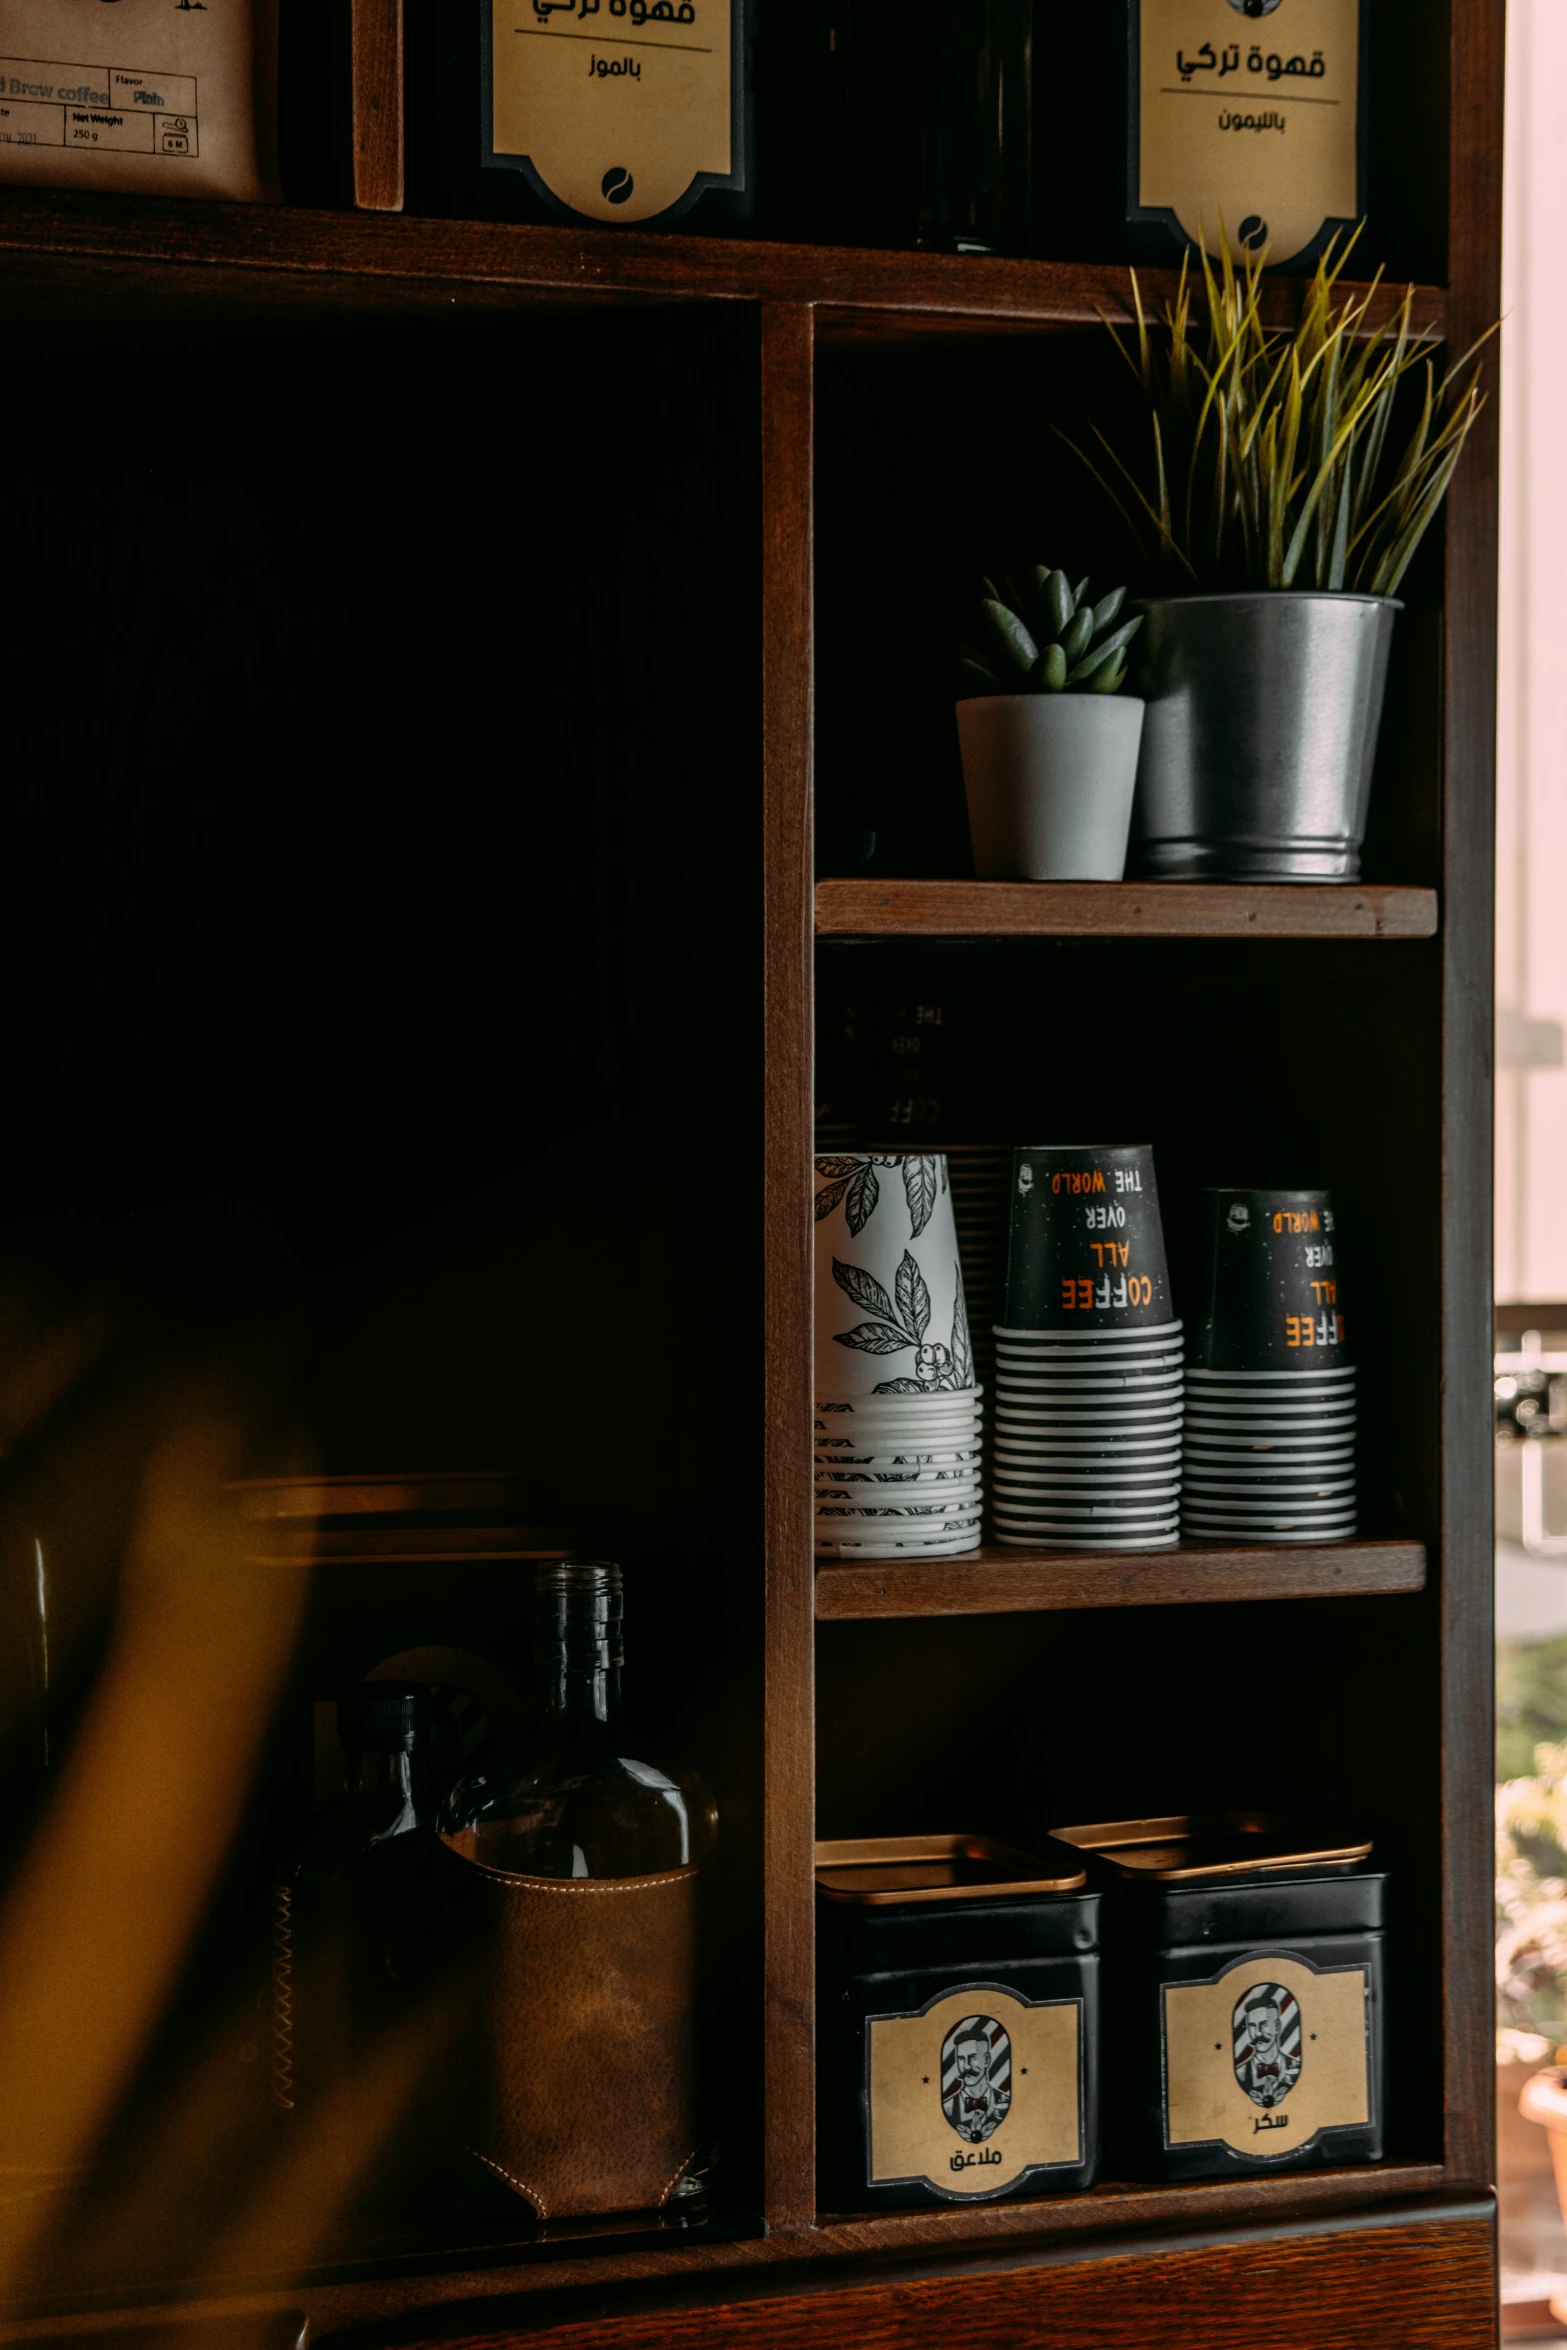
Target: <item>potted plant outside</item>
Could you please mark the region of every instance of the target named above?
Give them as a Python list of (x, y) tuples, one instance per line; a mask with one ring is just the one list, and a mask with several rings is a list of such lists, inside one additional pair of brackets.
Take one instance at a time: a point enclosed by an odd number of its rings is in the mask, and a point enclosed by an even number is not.
[(1062, 571), (1038, 566), (1016, 584), (984, 582), (974, 639), (964, 650), (957, 716), (976, 872), (982, 878), (1120, 880), (1124, 871), (1143, 716), (1142, 700), (1125, 693), (1128, 649), (1143, 623), (1137, 615), (1122, 621), (1123, 587), (1092, 603), (1086, 579), (1073, 588)]
[(1176, 879), (1352, 881), (1357, 878), (1399, 586), (1445, 495), (1482, 401), (1473, 380), (1474, 349), (1439, 381), (1413, 317), (1413, 288), (1381, 328), (1368, 323), (1379, 286), (1338, 288), (1352, 241), (1320, 261), (1293, 332), (1267, 329), (1260, 313), (1262, 259), (1203, 261), (1200, 301), (1187, 266), (1159, 327), (1150, 326), (1133, 276), (1133, 343), (1111, 328), (1143, 392), (1149, 427), (1145, 466), (1129, 465), (1096, 426), (1106, 465), (1086, 459), (1139, 539), (1166, 591), (1147, 598), (1137, 684), (1147, 700), (1130, 858), (1140, 876)]

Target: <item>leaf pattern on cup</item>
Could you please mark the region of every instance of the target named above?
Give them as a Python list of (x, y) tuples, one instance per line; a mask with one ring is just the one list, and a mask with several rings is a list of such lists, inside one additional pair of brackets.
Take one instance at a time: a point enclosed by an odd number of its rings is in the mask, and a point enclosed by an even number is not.
[(876, 1317), (848, 1331), (834, 1334), (834, 1343), (880, 1356), (915, 1349), (915, 1375), (878, 1384), (874, 1394), (925, 1394), (958, 1389), (951, 1348), (924, 1342), (930, 1319), (929, 1289), (912, 1255), (905, 1250), (895, 1276), (896, 1304), (867, 1269), (832, 1260), (833, 1279), (855, 1304)]
[(960, 1388), (972, 1387), (974, 1379), (974, 1365), (961, 1271), (959, 1266), (955, 1271), (954, 1310), (951, 1341), (951, 1352), (956, 1385)]
[(946, 1158), (939, 1154), (821, 1157), (815, 1163), (817, 1173), (828, 1179), (815, 1197), (815, 1220), (823, 1220), (843, 1201), (850, 1237), (858, 1237), (879, 1203), (880, 1187), (876, 1169), (901, 1168), (914, 1239), (924, 1233), (940, 1191), (947, 1188)]
[[(919, 1345), (916, 1361), (916, 1375), (877, 1384), (874, 1394), (922, 1394), (966, 1391), (974, 1384), (973, 1359), (960, 1268), (955, 1268), (954, 1312), (950, 1347)], [(928, 1324), (928, 1296), (926, 1292), (925, 1320)], [(906, 1253), (903, 1264), (913, 1264)]]

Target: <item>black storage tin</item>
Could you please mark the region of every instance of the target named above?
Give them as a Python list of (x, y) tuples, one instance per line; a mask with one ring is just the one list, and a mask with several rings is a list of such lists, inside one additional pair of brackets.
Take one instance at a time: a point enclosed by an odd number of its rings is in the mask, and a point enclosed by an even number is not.
[(1371, 1845), (1312, 1835), (1254, 1813), (1101, 1824), (1053, 1832), (1085, 1856), (1091, 1879), (1105, 1890), (1104, 2113), (1111, 2161), (1132, 2174), (1182, 2180), (1377, 2161), (1383, 2152), (1384, 1874), (1367, 1869)]
[(1090, 2186), (1098, 2171), (1098, 1894), (1088, 1889), (1083, 1861), (1059, 1845), (1024, 1854), (982, 1838), (935, 1836), (817, 1844), (822, 2200), (839, 2209), (902, 2209), (1060, 2193)]

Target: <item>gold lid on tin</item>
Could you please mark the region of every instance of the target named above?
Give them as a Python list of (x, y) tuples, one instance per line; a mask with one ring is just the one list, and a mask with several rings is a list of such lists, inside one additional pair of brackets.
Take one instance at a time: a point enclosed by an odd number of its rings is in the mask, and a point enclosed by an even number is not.
[(1264, 1813), (1239, 1811), (1054, 1828), (1051, 1837), (1113, 1866), (1127, 1882), (1198, 1882), (1311, 1868), (1344, 1867), (1371, 1857), (1372, 1841), (1348, 1841), (1307, 1824), (1282, 1820)]
[(1086, 1886), (1086, 1871), (1075, 1855), (1064, 1851), (1025, 1852), (983, 1836), (931, 1835), (818, 1842), (815, 1848), (817, 1885), (828, 1899), (849, 1903), (887, 1905), (1074, 1892)]

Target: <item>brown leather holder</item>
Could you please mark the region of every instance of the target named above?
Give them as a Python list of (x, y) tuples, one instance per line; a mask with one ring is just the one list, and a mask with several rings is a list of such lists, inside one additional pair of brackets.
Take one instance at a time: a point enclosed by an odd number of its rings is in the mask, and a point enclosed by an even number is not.
[(472, 1858), (460, 1836), (443, 1840), (443, 1871), (452, 1899), (441, 1906), (472, 1967), (473, 2003), (456, 2129), (471, 2153), (545, 2217), (657, 2208), (667, 2201), (695, 2154), (693, 2034), (697, 1870), (688, 1868), (636, 1879), (559, 1879), (510, 1874)]

